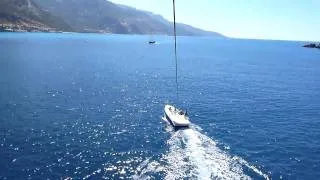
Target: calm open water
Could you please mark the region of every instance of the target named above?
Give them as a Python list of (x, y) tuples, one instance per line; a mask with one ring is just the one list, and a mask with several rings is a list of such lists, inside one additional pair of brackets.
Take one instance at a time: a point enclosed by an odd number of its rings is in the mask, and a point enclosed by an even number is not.
[[(76, 179), (132, 179), (177, 179), (181, 178), (190, 179), (316, 179), (320, 177), (320, 50), (301, 48), (302, 42), (270, 41), (178, 37), (180, 99), (176, 100), (175, 89), (173, 50), (173, 38), (165, 36), (155, 36), (156, 45), (148, 45), (149, 36), (73, 34), (12, 33), (0, 33), (0, 179), (58, 179), (70, 177)], [(178, 104), (188, 109), (192, 124), (191, 128), (176, 131), (162, 120), (164, 104), (169, 102)]]

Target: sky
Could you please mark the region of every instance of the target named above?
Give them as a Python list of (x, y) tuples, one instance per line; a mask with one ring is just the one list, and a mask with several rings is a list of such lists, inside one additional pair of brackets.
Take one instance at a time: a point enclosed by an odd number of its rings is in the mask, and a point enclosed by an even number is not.
[[(320, 41), (320, 0), (176, 0), (176, 21), (194, 26), (203, 29), (217, 32), (227, 36), (236, 38), (259, 39), (286, 40)], [(143, 10), (150, 11), (156, 14), (160, 14), (165, 18), (172, 21), (172, 0), (110, 0), (113, 2), (130, 6)]]

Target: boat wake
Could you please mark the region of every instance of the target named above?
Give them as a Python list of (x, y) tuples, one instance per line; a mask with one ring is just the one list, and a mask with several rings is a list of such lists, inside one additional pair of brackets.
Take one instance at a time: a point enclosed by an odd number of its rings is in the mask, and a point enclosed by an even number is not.
[(137, 173), (134, 177), (134, 179), (149, 179), (155, 175), (153, 174), (163, 173), (165, 179), (243, 179), (251, 179), (251, 176), (245, 174), (245, 172), (250, 171), (260, 177), (265, 179), (269, 179), (268, 176), (255, 167), (239, 157), (230, 155), (226, 152), (222, 150), (217, 146), (215, 141), (200, 132), (200, 128), (194, 125), (189, 128), (176, 131), (170, 126), (167, 126), (166, 129), (171, 135), (170, 139), (167, 141), (168, 151), (162, 156), (160, 160), (152, 160), (148, 159), (141, 163), (137, 169)]

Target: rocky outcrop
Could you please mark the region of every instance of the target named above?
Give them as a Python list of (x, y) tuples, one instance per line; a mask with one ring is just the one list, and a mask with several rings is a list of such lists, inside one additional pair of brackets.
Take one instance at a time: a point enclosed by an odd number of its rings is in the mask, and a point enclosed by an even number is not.
[(310, 43), (310, 44), (303, 45), (303, 47), (310, 48), (315, 48), (320, 49), (320, 43), (318, 44), (314, 43)]

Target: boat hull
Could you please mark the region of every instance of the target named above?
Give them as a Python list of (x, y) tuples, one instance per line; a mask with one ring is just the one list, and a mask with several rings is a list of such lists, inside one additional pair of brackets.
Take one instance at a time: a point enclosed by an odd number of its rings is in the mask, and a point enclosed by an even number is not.
[(164, 108), (166, 118), (172, 126), (177, 127), (188, 127), (190, 123), (188, 118), (187, 116), (183, 114), (184, 115), (179, 114), (180, 111), (174, 107), (170, 105), (165, 105), (165, 110)]

